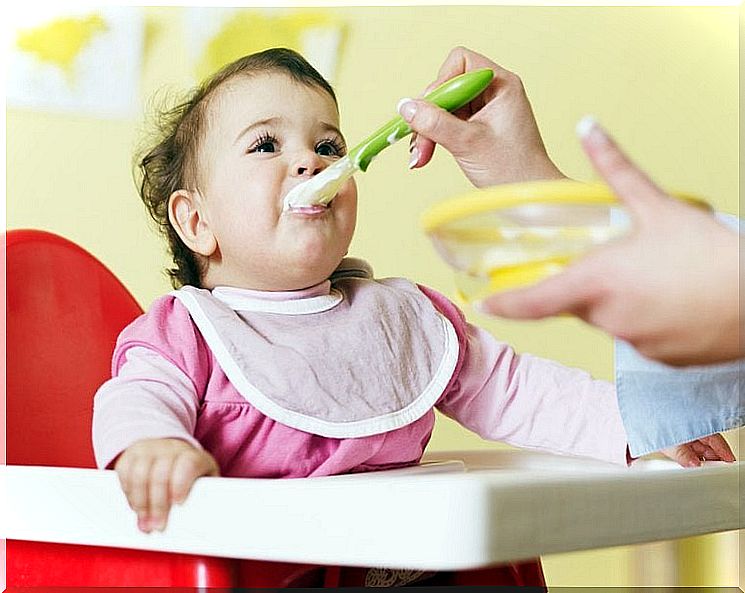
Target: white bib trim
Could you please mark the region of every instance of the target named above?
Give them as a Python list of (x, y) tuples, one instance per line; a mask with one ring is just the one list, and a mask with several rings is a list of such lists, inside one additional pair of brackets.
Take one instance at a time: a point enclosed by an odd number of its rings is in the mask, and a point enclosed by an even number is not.
[[(233, 310), (279, 314), (300, 315), (317, 313), (329, 310), (341, 303), (343, 299), (343, 293), (331, 287), (329, 294), (305, 298), (275, 301), (266, 299), (256, 298), (245, 295), (238, 294), (227, 287), (217, 287), (211, 291), (213, 296), (227, 305)], [(177, 294), (175, 291), (170, 294)]]
[(413, 423), (432, 409), (445, 390), (456, 368), (459, 351), (458, 339), (454, 328), (449, 320), (437, 311), (437, 316), (442, 325), (444, 338), (444, 354), (430, 382), (418, 397), (402, 409), (363, 420), (344, 422), (334, 422), (317, 418), (284, 408), (266, 396), (250, 382), (233, 359), (218, 332), (194, 296), (185, 290), (177, 290), (170, 293), (185, 306), (230, 382), (245, 399), (267, 417), (295, 429), (329, 438), (359, 438), (391, 431)]

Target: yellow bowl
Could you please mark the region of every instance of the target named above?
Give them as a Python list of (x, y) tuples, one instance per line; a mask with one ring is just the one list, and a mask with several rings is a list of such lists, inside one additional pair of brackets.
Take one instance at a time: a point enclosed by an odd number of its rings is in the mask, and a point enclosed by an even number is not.
[[(459, 296), (465, 301), (479, 300), (495, 292), (529, 285), (557, 272), (592, 249), (624, 234), (630, 229), (630, 219), (623, 206), (607, 185), (596, 183), (590, 184), (567, 180), (507, 184), (474, 191), (436, 205), (423, 215), (422, 225), (441, 257), (455, 269)], [(707, 203), (693, 196), (675, 192), (673, 196), (705, 209), (710, 209)]]

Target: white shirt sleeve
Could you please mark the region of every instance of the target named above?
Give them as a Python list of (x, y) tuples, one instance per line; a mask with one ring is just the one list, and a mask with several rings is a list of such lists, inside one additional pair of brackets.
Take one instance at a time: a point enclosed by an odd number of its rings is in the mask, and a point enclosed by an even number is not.
[(107, 381), (98, 390), (94, 399), (92, 434), (94, 452), (98, 468), (107, 468), (123, 451), (136, 442), (144, 439), (173, 438), (182, 439), (199, 449), (203, 448), (194, 437), (197, 414), (200, 403), (192, 382), (180, 369), (151, 349), (144, 347), (133, 347), (127, 351), (125, 363), (121, 367), (118, 375)]

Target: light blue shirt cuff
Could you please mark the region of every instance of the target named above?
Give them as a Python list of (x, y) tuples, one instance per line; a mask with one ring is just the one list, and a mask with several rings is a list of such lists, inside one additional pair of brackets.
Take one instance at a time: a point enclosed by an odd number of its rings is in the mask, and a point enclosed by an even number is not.
[(741, 390), (741, 378), (745, 369), (745, 359), (723, 364), (677, 368), (647, 359), (627, 343), (616, 340), (615, 354), (616, 380), (619, 408), (627, 434), (630, 453), (636, 457), (709, 435), (745, 425), (745, 405)]

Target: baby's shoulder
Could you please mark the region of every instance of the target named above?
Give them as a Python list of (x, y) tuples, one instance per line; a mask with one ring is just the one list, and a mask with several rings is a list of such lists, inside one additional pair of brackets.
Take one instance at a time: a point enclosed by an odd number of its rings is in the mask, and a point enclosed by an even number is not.
[(445, 316), (452, 321), (465, 322), (465, 317), (461, 309), (451, 300), (446, 296), (437, 290), (403, 277), (391, 277), (376, 279), (374, 281), (393, 290), (398, 291), (403, 295), (414, 295), (418, 298), (427, 302)]
[(194, 325), (186, 307), (172, 294), (166, 294), (156, 299), (150, 306), (147, 311), (135, 319), (122, 331), (120, 338), (150, 340), (172, 339), (185, 333), (188, 334), (194, 331)]
[(428, 286), (417, 283), (409, 279), (400, 277), (376, 279), (375, 281), (397, 291), (402, 295), (415, 298), (420, 303), (426, 303), (426, 307), (431, 307), (450, 322), (455, 330), (460, 342), (465, 344), (467, 331), (467, 320), (462, 310), (449, 298), (437, 290)]
[(207, 355), (206, 346), (187, 309), (173, 294), (167, 294), (157, 298), (146, 311), (124, 328), (118, 337), (114, 353), (113, 367), (115, 371), (123, 361), (126, 351), (132, 347), (146, 347), (159, 353), (185, 371), (204, 362)]

